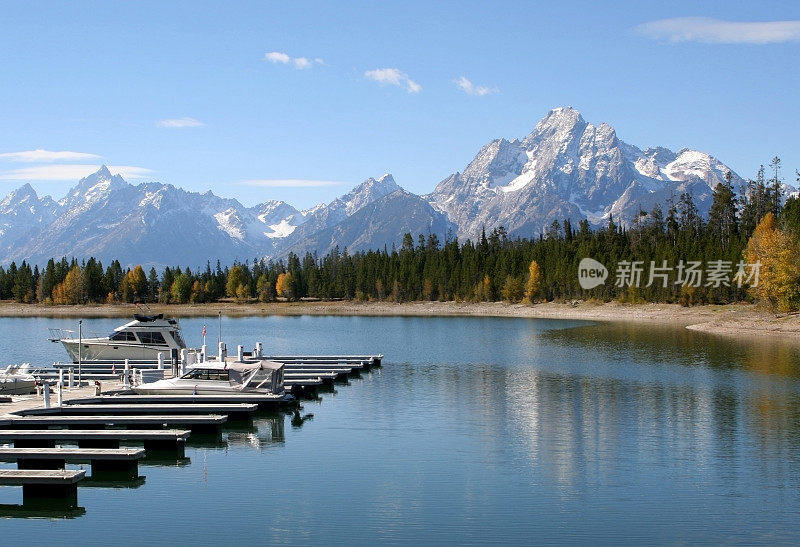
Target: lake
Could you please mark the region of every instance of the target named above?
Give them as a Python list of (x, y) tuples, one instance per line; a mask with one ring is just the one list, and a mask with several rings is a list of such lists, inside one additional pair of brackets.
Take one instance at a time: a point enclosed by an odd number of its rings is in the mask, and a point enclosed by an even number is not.
[[(286, 543), (295, 544), (680, 543), (797, 543), (800, 535), (800, 354), (798, 345), (767, 339), (725, 339), (680, 328), (638, 324), (502, 318), (302, 317), (223, 318), (222, 336), (231, 351), (263, 342), (266, 353), (384, 353), (384, 365), (303, 403), (302, 414), (314, 417), (297, 426), (288, 414), (260, 414), (253, 427), (225, 430), (222, 442), (186, 447), (187, 462), (141, 465), (144, 483), (135, 488), (81, 488), (77, 499), (86, 512), (71, 519), (4, 519), (0, 525), (4, 543), (55, 542), (65, 544), (203, 544)], [(5, 362), (50, 362), (67, 357), (61, 345), (47, 342), (47, 327), (77, 328), (76, 320), (43, 318), (0, 318)], [(199, 345), (204, 322), (210, 348), (217, 342), (217, 317), (183, 319), (181, 323), (188, 345)], [(83, 330), (106, 333), (122, 322), (116, 319), (85, 319)], [(0, 488), (0, 504), (21, 504), (21, 488)]]

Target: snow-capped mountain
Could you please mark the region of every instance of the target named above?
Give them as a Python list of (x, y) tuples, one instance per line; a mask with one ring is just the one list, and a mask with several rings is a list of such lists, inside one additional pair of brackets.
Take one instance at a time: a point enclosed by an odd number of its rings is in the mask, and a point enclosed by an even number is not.
[(297, 236), (286, 239), (283, 253), (290, 251), (299, 255), (315, 251), (322, 257), (338, 247), (340, 252), (346, 249), (350, 252), (372, 250), (391, 249), (393, 245), (399, 244), (405, 233), (417, 234), (436, 234), (442, 242), (447, 234), (455, 231), (455, 227), (443, 213), (435, 211), (427, 201), (398, 187), (396, 191), (368, 202), (342, 221), (311, 233), (305, 232), (306, 225), (302, 225), (297, 231)]
[(8, 195), (0, 202), (0, 241), (9, 241), (16, 240), (49, 224), (56, 218), (61, 207), (48, 196), (40, 198), (30, 184), (26, 184)]
[[(337, 198), (327, 205), (319, 206), (306, 213), (304, 222), (283, 241), (275, 243), (284, 251), (290, 249), (297, 253), (302, 250), (299, 242), (309, 240), (318, 232), (336, 225), (344, 221), (366, 205), (374, 201), (401, 189), (394, 180), (391, 174), (386, 174), (378, 179), (369, 178), (348, 193)], [(340, 247), (351, 246), (352, 242), (342, 241), (337, 243)], [(319, 248), (309, 248), (313, 253), (314, 249), (319, 252)]]
[[(292, 252), (302, 256), (306, 251), (323, 255), (335, 248), (352, 251), (389, 247), (400, 242), (407, 231), (413, 235), (435, 233), (442, 241), (449, 232), (464, 240), (502, 226), (512, 235), (535, 238), (554, 221), (587, 219), (595, 225), (605, 224), (612, 215), (616, 222), (629, 223), (641, 210), (648, 211), (657, 203), (666, 211), (668, 201), (690, 191), (701, 214), (711, 205), (714, 187), (731, 171), (733, 185), (738, 191), (745, 182), (714, 156), (688, 148), (675, 152), (661, 147), (642, 149), (619, 140), (611, 125), (587, 123), (576, 109), (568, 107), (551, 110), (524, 139), (497, 139), (484, 146), (462, 172), (452, 174), (439, 183), (431, 194), (420, 197), (403, 190), (390, 174), (366, 180), (334, 201), (301, 212), (283, 201), (266, 201), (251, 208), (209, 192), (198, 193), (155, 182), (131, 185), (104, 167), (82, 180), (58, 202), (38, 196), (30, 185), (22, 186), (0, 201), (0, 265), (25, 259), (37, 263), (61, 256), (120, 260), (123, 264), (204, 266), (207, 261), (229, 263), (263, 257), (280, 259)], [(785, 194), (796, 191), (785, 185)]]
[(509, 141), (504, 139), (492, 141), (481, 149), (473, 161), (463, 171), (445, 178), (427, 198), (436, 209), (445, 213), (458, 227), (459, 238), (476, 238), (483, 228), (490, 229), (503, 226), (512, 234), (531, 237), (543, 231), (554, 220), (587, 218), (595, 224), (607, 221), (610, 215), (623, 222), (629, 221), (642, 209), (648, 211), (657, 202), (663, 204), (673, 195), (676, 200), (683, 191), (691, 191), (700, 210), (707, 211), (715, 185), (723, 181), (727, 171), (732, 171), (734, 187), (744, 183), (740, 177), (717, 159), (704, 152), (683, 149), (676, 153), (664, 148), (641, 149), (619, 140), (613, 128), (604, 122), (596, 126), (585, 121), (577, 110), (567, 107), (551, 110), (525, 139)]
[[(6, 229), (0, 236), (0, 261), (5, 262), (26, 260), (38, 263), (53, 257), (67, 256), (86, 257), (93, 256), (105, 262), (116, 258), (125, 264), (166, 265), (182, 264), (196, 266), (220, 259), (224, 263), (264, 256), (271, 250), (271, 238), (280, 231), (289, 232), (305, 219), (300, 212), (283, 202), (268, 202), (252, 208), (245, 207), (236, 200), (217, 197), (212, 192), (200, 193), (188, 192), (168, 184), (152, 183), (130, 185), (118, 175), (112, 175), (104, 165), (95, 173), (83, 179), (56, 204), (48, 197), (39, 199), (28, 185), (5, 197), (2, 219), (8, 221), (12, 204), (23, 202), (29, 208), (15, 207), (12, 211), (38, 211), (23, 222), (9, 223), (15, 230)], [(25, 190), (24, 202), (19, 198)]]
[[(8, 195), (0, 204), (0, 263), (25, 260), (40, 264), (52, 257), (95, 257), (105, 262), (117, 258), (125, 265), (163, 266), (167, 265), (202, 266), (209, 261), (227, 263), (267, 257), (282, 258), (292, 251), (302, 255), (307, 250), (323, 254), (335, 247), (359, 250), (399, 243), (405, 231), (444, 234), (453, 227), (424, 200), (402, 190), (389, 173), (378, 179), (369, 178), (351, 191), (328, 204), (301, 211), (282, 201), (267, 201), (253, 207), (246, 207), (234, 199), (221, 198), (210, 192), (198, 193), (155, 182), (132, 185), (103, 166), (95, 173), (83, 179), (57, 203), (49, 197), (39, 198), (29, 184)], [(362, 212), (370, 206), (372, 213)], [(383, 202), (391, 194), (394, 199)]]

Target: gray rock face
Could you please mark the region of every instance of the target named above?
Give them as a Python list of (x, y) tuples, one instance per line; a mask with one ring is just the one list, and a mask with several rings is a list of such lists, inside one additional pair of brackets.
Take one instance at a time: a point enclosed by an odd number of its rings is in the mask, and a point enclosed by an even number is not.
[(417, 234), (436, 234), (441, 242), (449, 232), (454, 232), (454, 228), (445, 215), (434, 210), (427, 201), (398, 187), (396, 191), (368, 203), (341, 222), (300, 238), (287, 238), (283, 251), (286, 255), (290, 251), (302, 256), (306, 252), (317, 252), (319, 256), (324, 256), (336, 248), (343, 252), (346, 248), (349, 252), (388, 249), (400, 243), (405, 233)]
[[(539, 122), (531, 133), (520, 141), (495, 140), (482, 148), (475, 158), (462, 172), (451, 175), (438, 184), (434, 192), (426, 196), (430, 203), (457, 225), (459, 237), (476, 239), (483, 228), (488, 231), (503, 225), (513, 235), (533, 237), (544, 231), (555, 220), (570, 219), (574, 222), (585, 218), (594, 224), (604, 224), (611, 215), (623, 223), (629, 223), (642, 207), (648, 212), (655, 202), (663, 203), (689, 189), (696, 193), (695, 200), (701, 213), (708, 209), (713, 190), (730, 169), (709, 154), (684, 148), (676, 153), (664, 148), (640, 149), (619, 140), (613, 128), (605, 123), (594, 125), (585, 121), (577, 110), (567, 107), (553, 109)], [(744, 182), (736, 173), (732, 173), (735, 187)]]

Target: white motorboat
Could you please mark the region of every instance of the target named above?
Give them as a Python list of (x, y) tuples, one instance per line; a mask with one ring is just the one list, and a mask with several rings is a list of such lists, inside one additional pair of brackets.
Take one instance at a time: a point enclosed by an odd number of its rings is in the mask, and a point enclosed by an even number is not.
[(0, 394), (9, 395), (29, 394), (36, 392), (36, 379), (34, 375), (28, 372), (29, 364), (26, 363), (21, 365), (9, 365), (4, 369), (0, 371)]
[(105, 360), (156, 360), (159, 353), (165, 353), (168, 358), (172, 349), (180, 350), (187, 347), (180, 334), (180, 327), (176, 319), (164, 318), (163, 314), (153, 315), (133, 314), (134, 320), (116, 328), (107, 336), (76, 337), (72, 331), (67, 335), (60, 329), (51, 329), (52, 342), (61, 342), (74, 363), (80, 361)]
[(205, 362), (198, 364), (181, 376), (173, 378), (142, 384), (133, 388), (134, 393), (151, 395), (164, 394), (205, 394), (248, 393), (283, 394), (283, 364), (274, 361), (262, 360), (261, 361), (224, 363), (216, 362)]

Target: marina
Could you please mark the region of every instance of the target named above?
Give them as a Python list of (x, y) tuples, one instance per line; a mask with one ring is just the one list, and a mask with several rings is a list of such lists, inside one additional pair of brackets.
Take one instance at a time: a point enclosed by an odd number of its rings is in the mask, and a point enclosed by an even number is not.
[[(215, 446), (225, 424), (253, 423), (253, 412), (294, 408), (293, 424), (300, 425), (312, 415), (300, 416), (296, 395), (316, 396), (316, 388), (381, 365), (382, 355), (302, 356), (261, 357), (261, 343), (246, 354), (240, 344), (235, 357), (228, 357), (225, 345), (219, 342), (217, 356), (207, 356), (205, 344), (200, 351), (188, 349), (180, 335), (180, 325), (174, 319), (136, 314), (133, 321), (115, 328), (108, 337), (70, 338), (63, 335), (67, 331), (51, 328), (51, 341), (60, 342), (75, 362), (38, 367), (8, 367), (7, 372), (31, 381), (23, 390), (16, 382), (14, 393), (29, 393), (36, 383), (38, 406), (29, 397), (22, 408), (14, 409), (14, 400), (0, 420), (0, 441), (14, 446), (0, 449), (0, 461), (17, 463), (18, 471), (8, 471), (0, 484), (23, 485), (23, 507), (37, 500), (56, 499), (77, 511), (77, 486), (86, 476), (65, 469), (70, 463), (90, 462), (92, 474), (83, 485), (95, 487), (111, 486), (138, 487), (145, 483), (139, 472), (139, 461), (144, 458), (180, 462), (185, 456), (185, 445), (191, 434), (198, 435), (199, 446)], [(63, 397), (84, 385), (95, 386), (95, 396)], [(128, 448), (132, 443), (144, 445), (144, 449)]]

